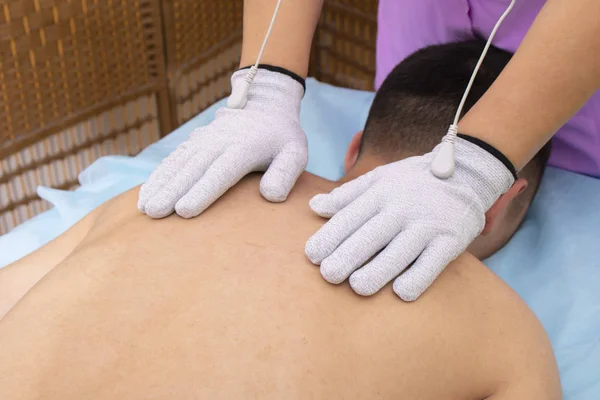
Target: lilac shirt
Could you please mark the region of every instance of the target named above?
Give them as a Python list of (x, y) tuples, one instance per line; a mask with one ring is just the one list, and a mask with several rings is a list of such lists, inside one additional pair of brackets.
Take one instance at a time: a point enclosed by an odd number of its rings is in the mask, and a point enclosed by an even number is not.
[[(415, 51), (425, 46), (472, 38), (474, 33), (488, 37), (501, 14), (505, 11), (511, 0), (380, 0), (378, 22), (376, 88), (378, 88), (389, 73), (400, 61)], [(550, 160), (550, 165), (600, 178), (600, 91), (594, 95), (574, 117), (557, 132), (553, 139), (553, 150)], [(516, 5), (500, 27), (494, 39), (494, 45), (514, 53), (546, 0), (517, 0)]]

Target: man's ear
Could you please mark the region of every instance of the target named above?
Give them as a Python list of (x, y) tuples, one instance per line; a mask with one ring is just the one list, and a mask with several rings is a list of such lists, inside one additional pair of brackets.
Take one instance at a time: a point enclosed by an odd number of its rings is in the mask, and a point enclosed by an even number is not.
[(363, 131), (361, 130), (353, 136), (346, 153), (344, 161), (344, 172), (347, 173), (355, 164), (357, 160), (359, 153), (362, 140)]
[(494, 228), (500, 219), (504, 216), (506, 211), (513, 200), (519, 195), (524, 192), (528, 185), (527, 180), (519, 177), (507, 192), (500, 196), (497, 200), (486, 213), (486, 223), (481, 235), (489, 234)]

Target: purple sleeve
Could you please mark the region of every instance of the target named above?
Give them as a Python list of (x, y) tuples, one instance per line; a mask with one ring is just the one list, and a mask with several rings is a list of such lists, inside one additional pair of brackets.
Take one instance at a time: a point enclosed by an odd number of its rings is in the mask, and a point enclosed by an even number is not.
[(378, 14), (378, 29), (376, 55), (376, 72), (375, 87), (379, 88), (384, 79), (398, 63), (418, 49), (431, 45), (472, 38), (471, 24), (469, 18), (469, 5), (467, 0), (380, 0)]

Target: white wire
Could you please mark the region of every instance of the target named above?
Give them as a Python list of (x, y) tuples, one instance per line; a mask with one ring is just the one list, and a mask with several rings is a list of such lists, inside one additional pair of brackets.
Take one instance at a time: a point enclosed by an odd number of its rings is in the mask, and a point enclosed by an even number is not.
[(258, 67), (273, 27), (276, 19), (279, 8), (283, 0), (278, 0), (272, 18), (256, 60), (255, 64), (251, 66), (247, 73), (241, 86), (230, 95), (227, 101), (227, 107), (234, 109), (243, 109), (247, 103), (250, 87), (258, 71)]
[(491, 33), (489, 38), (476, 66), (462, 98), (455, 116), (453, 124), (457, 129), (458, 122), (463, 108), (467, 98), (475, 79), (480, 67), (484, 60), (487, 54), (487, 52), (498, 29), (503, 21), (510, 12), (515, 4), (517, 0), (512, 0), (510, 4), (506, 10), (499, 19)]
[(249, 73), (247, 77), (248, 83), (251, 83), (256, 73), (259, 63), (264, 51), (276, 19), (277, 14), (281, 4), (283, 0), (278, 0), (269, 26), (264, 39), (255, 63), (251, 69), (253, 73)]

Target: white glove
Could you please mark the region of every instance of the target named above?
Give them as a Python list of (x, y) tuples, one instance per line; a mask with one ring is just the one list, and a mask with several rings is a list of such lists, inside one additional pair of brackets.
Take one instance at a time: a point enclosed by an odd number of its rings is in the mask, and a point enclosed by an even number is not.
[[(259, 68), (249, 90), (247, 103), (243, 109), (230, 109), (225, 107), (218, 110), (214, 121), (208, 125), (195, 130), (186, 142), (182, 144), (160, 164), (140, 190), (138, 205), (140, 211), (154, 218), (162, 218), (175, 211), (184, 218), (196, 217), (248, 173), (255, 171), (266, 171), (260, 182), (260, 192), (265, 199), (274, 202), (284, 201), (307, 164), (308, 158), (307, 138), (299, 123), (300, 104), (304, 91), (302, 84), (285, 74)], [(239, 90), (248, 71), (241, 70), (234, 73), (231, 80), (233, 91)]]
[[(514, 182), (513, 174), (502, 162), (482, 148), (464, 139), (457, 138), (455, 144), (455, 171), (452, 177), (444, 180), (433, 176), (430, 167), (431, 161), (439, 146), (430, 153), (381, 166), (366, 174), (335, 189), (330, 194), (318, 194), (310, 200), (310, 207), (319, 215), (331, 219), (307, 241), (305, 252), (312, 263), (320, 265), (321, 274), (328, 282), (337, 284), (349, 279), (352, 290), (361, 295), (372, 295), (396, 277), (392, 290), (405, 301), (414, 301), (427, 289), (449, 263), (461, 254), (482, 231), (485, 224), (485, 213), (492, 205)], [(362, 265), (382, 250), (371, 262)], [(412, 267), (400, 275), (413, 262)]]

